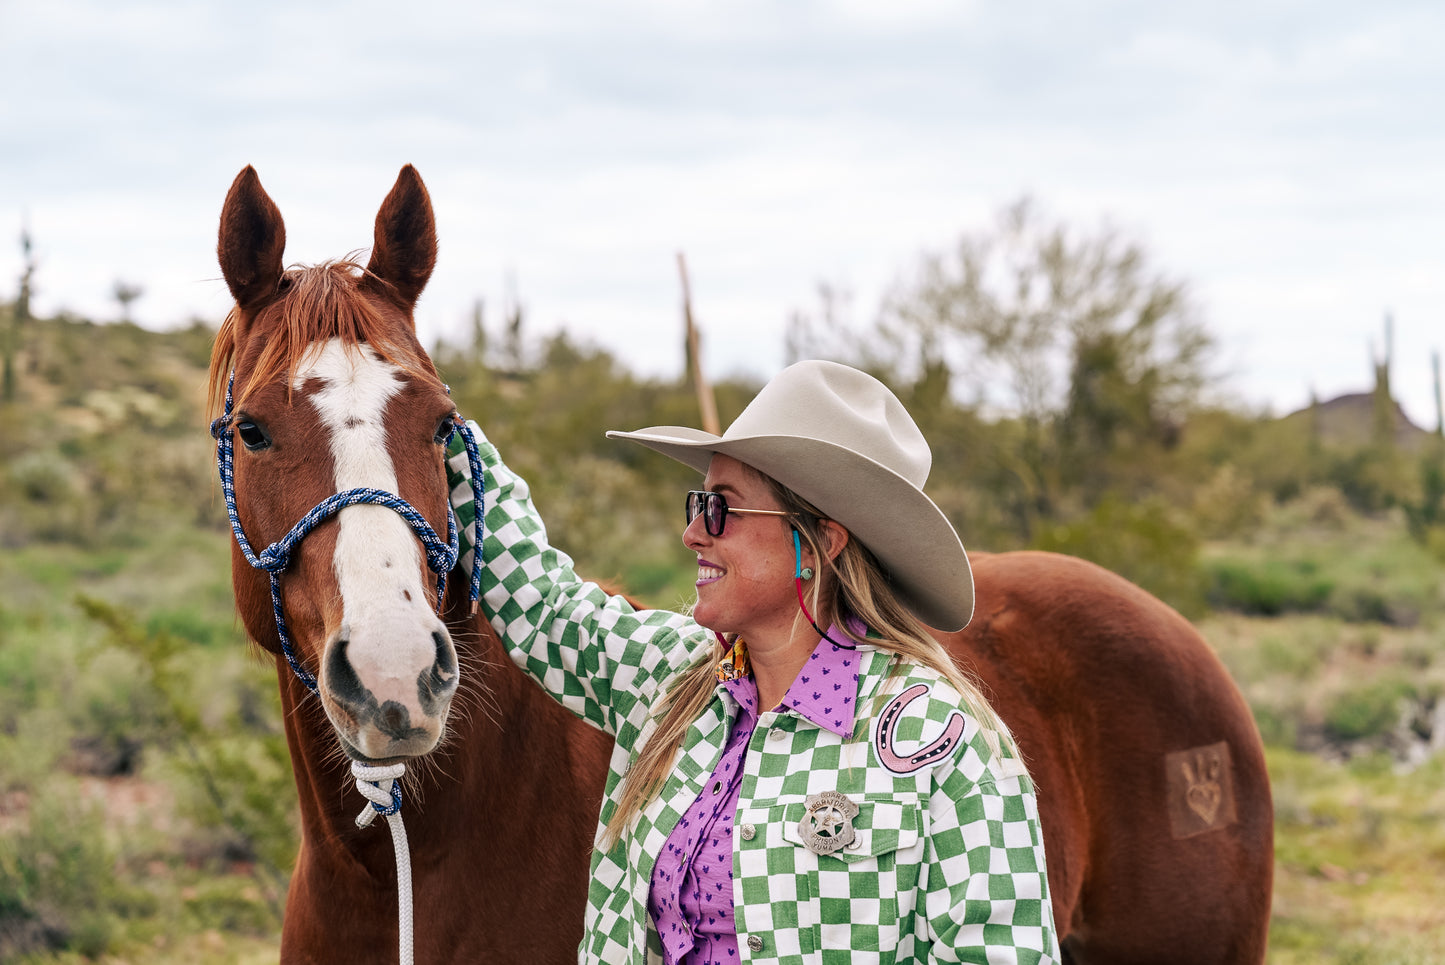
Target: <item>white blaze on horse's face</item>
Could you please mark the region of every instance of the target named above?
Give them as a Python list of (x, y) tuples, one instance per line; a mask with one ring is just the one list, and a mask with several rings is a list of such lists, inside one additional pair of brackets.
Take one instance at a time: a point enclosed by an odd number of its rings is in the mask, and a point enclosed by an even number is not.
[[(352, 751), (370, 759), (410, 756), (431, 750), (440, 736), (457, 678), (455, 655), (445, 626), (430, 606), (430, 578), (418, 539), (403, 518), (390, 508), (364, 504), (341, 509), (333, 564), (342, 603), (342, 624), (326, 643), (319, 688), (329, 717)], [(314, 348), (296, 372), (295, 389), (315, 379), (322, 385), (308, 397), (328, 431), (337, 492), (363, 487), (398, 493), (398, 483), (387, 442), (385, 414), (388, 403), (405, 386), (399, 368), (381, 359), (366, 344), (348, 347), (335, 338)]]

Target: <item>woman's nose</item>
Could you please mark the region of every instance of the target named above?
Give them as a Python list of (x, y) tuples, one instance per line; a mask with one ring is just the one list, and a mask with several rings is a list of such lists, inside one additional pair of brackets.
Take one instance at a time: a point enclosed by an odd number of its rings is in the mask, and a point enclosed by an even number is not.
[(704, 514), (700, 513), (687, 524), (682, 535), (683, 544), (690, 549), (695, 549), (703, 545), (712, 538), (705, 528)]

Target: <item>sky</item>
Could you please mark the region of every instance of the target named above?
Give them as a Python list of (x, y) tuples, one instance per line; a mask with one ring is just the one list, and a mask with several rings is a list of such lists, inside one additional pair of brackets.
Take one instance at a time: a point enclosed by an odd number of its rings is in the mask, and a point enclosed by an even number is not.
[(675, 376), (682, 368), (678, 251), (685, 253), (710, 375), (768, 378), (784, 364), (783, 329), (792, 312), (817, 310), (820, 283), (848, 292), (856, 322), (871, 322), (887, 292), (915, 273), (922, 257), (990, 228), (1000, 208), (1026, 195), (1051, 217), (1086, 232), (1108, 226), (1144, 247), (1160, 277), (1183, 281), (1220, 349), (1214, 365), (1235, 404), (1283, 414), (1318, 398), (1369, 388), (1388, 312), (1394, 320), (1392, 384), (1410, 416), (1434, 428), (1431, 352), (1445, 349), (1445, 4), (1254, 0), (1250, 2), (821, 0), (324, 3), (0, 0), (0, 297), (12, 297), (22, 266), (18, 237), (27, 226), (37, 253), (35, 310), (117, 319), (116, 281), (142, 287), (131, 315), (153, 329), (223, 318), (231, 303), (213, 253), (221, 201), (240, 168), (252, 164), (286, 219), (288, 264), (336, 258), (369, 246), (376, 210), (403, 164), (415, 163), (432, 194), (441, 242), (438, 268), (415, 313), (423, 343), (464, 339), (477, 299), (494, 326), (510, 299), (520, 303), (532, 335), (560, 330), (607, 348), (641, 374)]

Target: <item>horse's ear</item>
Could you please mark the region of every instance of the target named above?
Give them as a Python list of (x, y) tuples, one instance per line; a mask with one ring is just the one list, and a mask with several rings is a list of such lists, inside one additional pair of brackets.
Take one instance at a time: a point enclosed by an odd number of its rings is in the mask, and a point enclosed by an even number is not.
[(401, 169), (398, 179), (381, 206), (375, 223), (374, 244), (367, 272), (390, 284), (407, 309), (413, 307), (429, 279), (436, 262), (437, 244), (434, 214), (427, 190), (415, 168), (409, 164)]
[(227, 195), (221, 215), (217, 253), (223, 275), (238, 305), (248, 311), (277, 292), (282, 273), (282, 261), (285, 244), (285, 228), (279, 209), (263, 189), (254, 168), (249, 165), (238, 174)]

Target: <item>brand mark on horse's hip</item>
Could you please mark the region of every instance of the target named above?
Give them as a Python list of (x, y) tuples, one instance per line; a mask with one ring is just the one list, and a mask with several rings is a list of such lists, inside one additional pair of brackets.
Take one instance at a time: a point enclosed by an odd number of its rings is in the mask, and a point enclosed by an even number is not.
[(1229, 745), (1226, 741), (1165, 755), (1165, 764), (1171, 833), (1176, 840), (1229, 826), (1237, 820), (1233, 784), (1233, 771)]

